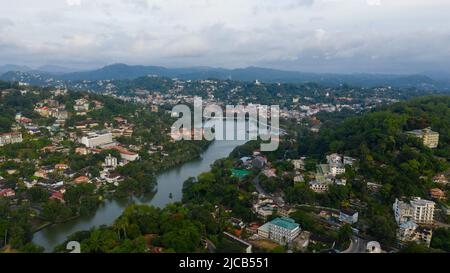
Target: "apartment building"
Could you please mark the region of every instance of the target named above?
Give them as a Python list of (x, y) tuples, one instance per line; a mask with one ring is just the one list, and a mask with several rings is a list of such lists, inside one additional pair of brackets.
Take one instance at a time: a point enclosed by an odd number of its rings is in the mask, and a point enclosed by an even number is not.
[(108, 131), (98, 131), (96, 132), (91, 132), (81, 138), (80, 142), (89, 148), (92, 148), (110, 143), (114, 143), (113, 142), (112, 134)]
[(23, 141), (22, 134), (17, 132), (14, 132), (10, 133), (1, 133), (0, 136), (0, 146), (3, 146), (8, 144), (19, 143)]
[(431, 130), (431, 128), (425, 128), (425, 129), (409, 131), (407, 134), (420, 138), (423, 142), (423, 145), (428, 147), (432, 149), (437, 148), (439, 143), (439, 133)]
[(411, 201), (407, 202), (396, 199), (393, 205), (393, 208), (396, 222), (400, 225), (406, 222), (411, 221), (417, 224), (432, 224), (434, 220), (434, 216), (435, 202), (427, 200), (422, 199), (418, 197), (414, 197)]

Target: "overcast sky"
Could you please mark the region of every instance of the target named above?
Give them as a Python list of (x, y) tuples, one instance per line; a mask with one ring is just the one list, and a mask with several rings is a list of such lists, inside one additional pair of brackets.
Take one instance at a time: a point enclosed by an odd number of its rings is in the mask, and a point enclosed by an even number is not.
[(119, 62), (131, 64), (158, 65), (169, 67), (208, 66), (232, 68), (251, 66), (258, 66), (317, 72), (358, 72), (413, 73), (428, 70), (450, 70), (450, 0), (444, 0), (38, 0), (2, 0), (0, 16), (0, 64), (17, 64), (35, 66), (50, 64), (80, 68), (91, 68)]

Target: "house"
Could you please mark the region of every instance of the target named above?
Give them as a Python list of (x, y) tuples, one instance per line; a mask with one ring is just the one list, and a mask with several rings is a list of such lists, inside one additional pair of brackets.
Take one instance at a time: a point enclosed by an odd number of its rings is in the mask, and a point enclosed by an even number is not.
[(61, 164), (56, 164), (55, 167), (56, 170), (63, 171), (67, 169), (68, 169), (68, 165), (66, 164), (65, 164), (59, 163)]
[(252, 163), (253, 167), (259, 169), (260, 169), (264, 168), (267, 164), (267, 158), (263, 156), (257, 156), (253, 159)]
[(445, 192), (442, 190), (438, 188), (433, 188), (431, 189), (430, 190), (430, 197), (436, 199), (440, 200), (445, 199)]
[(30, 124), (32, 123), (32, 119), (22, 116), (22, 114), (21, 113), (17, 113), (15, 117), (15, 121), (20, 124)]
[(334, 182), (336, 185), (341, 186), (345, 186), (347, 181), (345, 180), (347, 179), (335, 179)]
[(340, 209), (339, 220), (339, 221), (352, 225), (356, 223), (358, 220), (358, 212), (351, 209), (344, 208), (346, 209)]
[(303, 176), (301, 175), (296, 175), (293, 179), (294, 183), (301, 183), (305, 181)]
[(305, 163), (303, 159), (299, 159), (297, 160), (293, 160), (291, 161), (293, 165), (295, 170), (305, 170)]
[(89, 151), (87, 148), (83, 147), (79, 147), (75, 149), (75, 153), (81, 155), (86, 155), (90, 152)]
[(0, 197), (13, 197), (15, 196), (15, 192), (14, 190), (10, 188), (7, 188), (0, 191)]
[(445, 185), (449, 184), (449, 180), (446, 175), (442, 173), (442, 174), (437, 175), (433, 178), (433, 182), (436, 183)]
[(269, 216), (273, 215), (276, 209), (276, 206), (273, 204), (266, 204), (261, 206), (260, 206), (256, 209), (256, 213), (260, 216), (265, 219)]
[(89, 178), (85, 176), (80, 176), (74, 179), (74, 183), (78, 185), (78, 184), (82, 184), (87, 183), (89, 182)]
[(245, 165), (243, 166), (249, 166), (252, 162), (252, 158), (250, 157), (243, 157), (241, 159), (240, 157), (240, 161)]
[(65, 201), (64, 202), (64, 197), (63, 193), (59, 192), (61, 191), (55, 191), (57, 192), (53, 192), (51, 196), (50, 195), (49, 200), (57, 200), (64, 203)]
[(35, 170), (34, 176), (40, 178), (47, 179), (48, 177), (48, 173), (44, 170), (40, 169), (36, 171)]
[(123, 178), (122, 176), (116, 173), (111, 173), (113, 174), (108, 174), (104, 176), (104, 179), (109, 183), (113, 184), (118, 185), (118, 181), (119, 183)]
[(265, 176), (269, 178), (278, 176), (276, 174), (276, 169), (266, 169), (261, 172), (265, 175)]

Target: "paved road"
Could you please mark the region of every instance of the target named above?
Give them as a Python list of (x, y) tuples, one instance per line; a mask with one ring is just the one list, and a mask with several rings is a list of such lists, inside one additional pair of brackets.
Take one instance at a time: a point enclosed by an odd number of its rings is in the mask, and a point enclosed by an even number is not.
[(353, 236), (351, 239), (350, 246), (345, 250), (340, 253), (365, 253), (366, 249), (367, 241), (363, 239), (356, 236)]
[(281, 207), (285, 205), (285, 203), (282, 197), (280, 196), (276, 196), (272, 194), (268, 193), (264, 190), (260, 184), (259, 177), (259, 175), (253, 179), (253, 182), (258, 193), (262, 194), (268, 197), (273, 200), (274, 200), (275, 204)]
[(210, 240), (203, 237), (202, 236), (202, 241), (205, 245), (209, 252), (210, 253), (215, 253), (216, 251), (216, 247)]

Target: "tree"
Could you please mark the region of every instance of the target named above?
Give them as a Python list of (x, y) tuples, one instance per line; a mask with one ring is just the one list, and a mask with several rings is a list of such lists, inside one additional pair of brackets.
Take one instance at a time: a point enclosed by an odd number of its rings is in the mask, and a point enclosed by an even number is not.
[(338, 233), (338, 237), (337, 244), (338, 248), (342, 249), (346, 249), (348, 246), (350, 242), (352, 235), (353, 237), (353, 232), (352, 228), (349, 224), (345, 224), (339, 229)]
[(444, 250), (444, 251), (449, 252), (450, 252), (450, 229), (446, 228), (439, 228), (434, 230), (432, 239), (431, 243), (431, 247)]
[(31, 188), (30, 188), (27, 193), (31, 202), (36, 203), (46, 202), (48, 200), (49, 196), (49, 192), (45, 189), (41, 187), (36, 186)]

